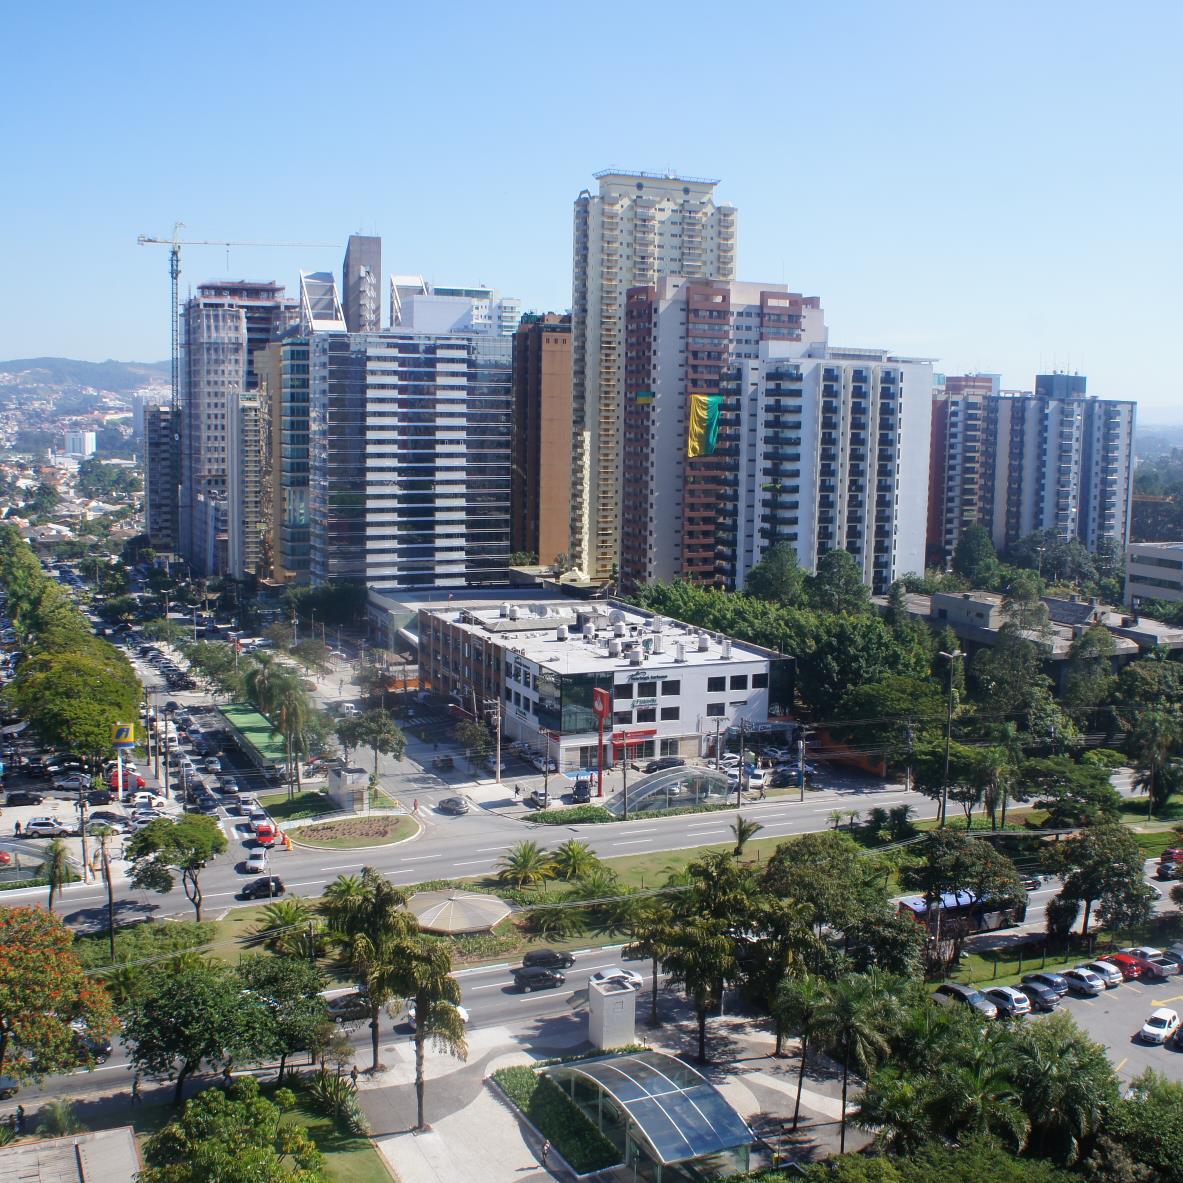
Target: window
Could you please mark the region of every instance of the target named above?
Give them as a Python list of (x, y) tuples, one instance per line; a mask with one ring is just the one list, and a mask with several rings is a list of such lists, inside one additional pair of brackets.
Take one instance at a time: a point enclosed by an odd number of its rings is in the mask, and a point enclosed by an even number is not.
[(642, 682), (637, 684), (637, 697), (644, 698), (655, 697), (657, 693), (657, 686), (656, 682)]
[(661, 685), (660, 692), (662, 696), (676, 696), (680, 694), (680, 680), (665, 680)]
[(646, 708), (638, 709), (636, 713), (636, 721), (639, 723), (656, 721), (656, 708)]
[(707, 683), (707, 689), (708, 693), (724, 692), (726, 688), (726, 678), (722, 676), (709, 677)]
[(676, 706), (671, 707), (662, 707), (660, 711), (660, 717), (662, 721), (678, 720), (680, 717), (680, 708)]
[(679, 741), (676, 739), (664, 739), (660, 741), (660, 756), (678, 756)]
[(632, 711), (616, 711), (613, 715), (613, 722), (618, 725), (623, 724), (632, 724)]
[(620, 699), (633, 699), (633, 686), (630, 684), (622, 684), (614, 686), (614, 697)]
[(758, 689), (767, 688), (768, 684), (768, 675), (765, 673), (752, 674), (752, 689)]
[(712, 703), (707, 705), (706, 715), (709, 717), (720, 717), (724, 715), (725, 709), (723, 703)]
[(730, 689), (735, 690), (746, 690), (748, 687), (748, 676), (746, 675), (733, 675), (730, 679)]

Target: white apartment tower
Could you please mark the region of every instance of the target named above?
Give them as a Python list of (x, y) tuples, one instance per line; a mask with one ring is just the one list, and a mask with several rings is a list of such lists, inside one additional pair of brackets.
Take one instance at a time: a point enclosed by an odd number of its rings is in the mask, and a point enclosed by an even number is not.
[(584, 190), (575, 201), (573, 275), (573, 425), (571, 503), (572, 562), (592, 577), (607, 578), (620, 557), (620, 485), (622, 450), (626, 293), (636, 285), (654, 285), (661, 276), (731, 280), (735, 275), (736, 210), (714, 202), (717, 181), (663, 174), (609, 170), (596, 174), (598, 193)]

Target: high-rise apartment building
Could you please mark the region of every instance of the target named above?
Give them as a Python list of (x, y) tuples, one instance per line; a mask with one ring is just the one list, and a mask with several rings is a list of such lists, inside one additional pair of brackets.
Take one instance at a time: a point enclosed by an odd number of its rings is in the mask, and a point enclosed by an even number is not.
[(145, 528), (151, 546), (158, 551), (173, 553), (177, 550), (178, 526), (178, 472), (179, 450), (175, 414), (168, 405), (150, 404), (145, 409), (144, 445), (145, 497)]
[(65, 432), (65, 454), (69, 457), (83, 460), (94, 456), (97, 450), (97, 433), (93, 431), (78, 430)]
[(571, 514), (571, 550), (574, 563), (592, 577), (608, 578), (620, 557), (620, 483), (624, 410), (625, 320), (626, 292), (636, 285), (653, 285), (663, 276), (731, 280), (735, 274), (736, 210), (714, 202), (716, 181), (646, 173), (608, 170), (597, 174), (598, 192), (582, 191), (574, 207), (573, 312), (573, 414)]
[(229, 571), (227, 500), (228, 491), (228, 454), (236, 421), (232, 413), (231, 399), (258, 389), (253, 355), (279, 334), (295, 313), (279, 284), (227, 281), (200, 285), (197, 294), (186, 302), (182, 315), (179, 490), (178, 505), (180, 551), (196, 575), (219, 575)]
[(824, 339), (810, 341), (770, 341), (760, 345), (758, 358), (740, 360), (730, 368), (721, 385), (720, 447), (732, 456), (733, 480), (724, 487), (720, 515), (727, 527), (719, 532), (719, 562), (729, 586), (742, 588), (748, 571), (772, 544), (793, 545), (802, 566), (812, 571), (827, 551), (844, 548), (857, 559), (865, 584), (882, 594), (895, 579), (923, 568), (927, 509), (932, 373), (930, 360), (896, 356), (884, 350), (830, 347)]
[(381, 280), (382, 271), (381, 252), (381, 237), (364, 235), (351, 235), (348, 240), (343, 266), (344, 318), (349, 332), (374, 332), (380, 328)]
[(879, 593), (904, 572), (923, 569), (932, 377), (931, 363), (875, 350), (829, 347), (820, 301), (776, 285), (669, 278), (629, 291), (624, 474), (621, 498), (622, 584), (626, 587), (679, 577), (741, 590), (750, 569), (774, 543), (792, 544), (803, 567), (812, 571), (826, 551), (843, 548), (856, 557), (866, 584)]
[(242, 580), (267, 574), (264, 562), (265, 548), (264, 473), (267, 466), (267, 435), (264, 429), (264, 410), (258, 396), (231, 392), (228, 401), (229, 423), (227, 457), (227, 573), (231, 578)]
[(945, 556), (951, 554), (962, 529), (973, 522), (984, 523), (989, 530), (993, 517), (995, 485), (997, 395), (999, 391), (999, 376), (990, 374), (946, 375), (940, 389), (934, 388), (930, 461), (926, 566), (944, 566)]
[(314, 583), (334, 578), (363, 578), (373, 587), (467, 586), (501, 582), (506, 578), (510, 548), (510, 480), (513, 438), (510, 340), (496, 334), (426, 333), (389, 330), (374, 334), (313, 333), (311, 340), (310, 459), (311, 572)]
[[(735, 360), (757, 357), (761, 341), (824, 341), (825, 329), (819, 300), (789, 292), (784, 285), (663, 277), (654, 285), (637, 286), (627, 292), (624, 379), (624, 439), (620, 496), (621, 580), (629, 588), (649, 581), (682, 578), (723, 585), (731, 579), (733, 563), (723, 560), (722, 535), (733, 527), (719, 512), (734, 479), (734, 451), (718, 447), (721, 377)], [(695, 439), (696, 420), (702, 420), (703, 439)]]
[(963, 528), (974, 521), (985, 527), (1000, 551), (1035, 531), (1054, 530), (1063, 540), (1076, 539), (1091, 550), (1108, 541), (1124, 548), (1128, 539), (1133, 476), (1132, 446), (1136, 405), (1131, 401), (1099, 399), (1086, 395), (1086, 379), (1083, 375), (1053, 374), (1036, 376), (1036, 393), (1001, 391), (997, 387), (946, 394), (935, 401), (931, 467), (942, 474), (933, 487), (941, 502), (930, 514), (929, 561), (948, 563)]
[(267, 420), (270, 437), (270, 465), (268, 471), (270, 513), (268, 517), (271, 576), (278, 583), (308, 582), (310, 569), (309, 493), (309, 341), (307, 337), (294, 333), (267, 347), (256, 359), (260, 385), (260, 397), (268, 406)]
[(551, 563), (560, 555), (570, 556), (571, 316), (549, 313), (542, 316), (524, 316), (513, 340), (514, 431), (512, 477), (511, 551), (535, 554), (541, 564)]

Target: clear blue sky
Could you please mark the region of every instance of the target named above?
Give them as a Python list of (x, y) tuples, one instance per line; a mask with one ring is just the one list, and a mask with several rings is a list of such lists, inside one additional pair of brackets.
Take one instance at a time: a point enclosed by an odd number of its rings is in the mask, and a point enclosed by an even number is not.
[[(557, 4), (220, 2), (185, 5), (57, 3), (10, 6), (5, 20), (0, 211), (7, 279), (0, 297), (0, 358), (41, 355), (151, 360), (167, 355), (166, 252), (136, 245), (137, 233), (164, 235), (181, 219), (189, 237), (341, 243), (354, 230), (381, 233), (386, 271), (421, 272), (441, 282), (487, 282), (539, 309), (569, 306), (571, 201), (602, 167), (666, 169), (723, 179), (718, 195), (739, 207), (739, 278), (782, 282), (822, 298), (833, 341), (936, 357), (945, 372), (1001, 371), (1004, 385), (1029, 388), (1035, 371), (1063, 367), (1087, 373), (1091, 393), (1139, 399), (1142, 421), (1183, 421), (1177, 351), (1181, 315), (1179, 50), (1183, 11), (1177, 3), (1012, 2), (646, 3)], [(230, 273), (294, 284), (297, 268), (339, 270), (342, 248), (233, 251)], [(224, 252), (204, 247), (185, 254), (184, 282), (227, 274)]]

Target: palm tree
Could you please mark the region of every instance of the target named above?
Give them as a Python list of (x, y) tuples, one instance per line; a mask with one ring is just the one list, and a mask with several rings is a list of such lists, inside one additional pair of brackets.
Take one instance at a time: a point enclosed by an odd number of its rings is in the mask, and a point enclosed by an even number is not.
[(828, 814), (828, 820), (833, 824), (835, 831), (839, 828), (846, 815), (845, 811), (839, 809), (835, 809)]
[(806, 902), (766, 895), (754, 902), (750, 931), (760, 934), (758, 939), (748, 938), (745, 942), (744, 968), (746, 979), (745, 991), (758, 1005), (771, 1011), (774, 1020), (775, 1040), (774, 1056), (782, 1055), (785, 1030), (777, 1015), (776, 999), (781, 986), (787, 977), (799, 977), (806, 973), (816, 954), (823, 946), (813, 931), (813, 907)]
[(314, 961), (320, 952), (321, 940), (317, 933), (318, 923), (314, 906), (303, 898), (293, 896), (286, 899), (273, 901), (264, 907), (259, 923), (255, 930), (258, 939), (268, 951), (281, 956), (300, 957)]
[(631, 939), (623, 954), (630, 958), (647, 958), (651, 961), (652, 981), (650, 1025), (656, 1027), (660, 1025), (658, 1009), (659, 969), (670, 945), (669, 931), (673, 921), (672, 912), (665, 902), (655, 897), (649, 897), (636, 902), (629, 912), (625, 928)]
[(288, 678), (276, 686), (273, 706), (288, 756), (289, 770), (294, 769), (295, 790), (300, 791), (300, 758), (306, 746), (305, 737), (313, 707), (306, 692), (296, 678)]
[(803, 1084), (809, 1053), (823, 1031), (822, 1021), (829, 1005), (829, 992), (819, 978), (807, 975), (797, 979), (788, 979), (781, 984), (775, 999), (775, 1015), (779, 1027), (800, 1041), (800, 1061), (792, 1128), (798, 1128)]
[(600, 860), (587, 843), (574, 839), (570, 839), (558, 847), (553, 853), (552, 859), (556, 874), (563, 879), (570, 881), (582, 878), (600, 866)]
[(1106, 1096), (1097, 1083), (1096, 1064), (1089, 1064), (1079, 1041), (1071, 1040), (1051, 1051), (1048, 1042), (1037, 1043), (1029, 1038), (1018, 1042), (1014, 1052), (1016, 1080), (1032, 1125), (1032, 1150), (1041, 1155), (1052, 1155), (1062, 1162), (1071, 1164), (1078, 1157), (1081, 1146), (1099, 1127), (1106, 1109)]
[(418, 937), (404, 946), (401, 983), (403, 994), (414, 1002), (415, 1081), (417, 1108), (417, 1130), (427, 1129), (424, 1114), (424, 1054), (426, 1042), (430, 1038), (434, 1046), (462, 1060), (467, 1058), (464, 1020), (458, 1010), (461, 994), (459, 983), (451, 975), (451, 958), (447, 944)]
[(404, 910), (407, 896), (373, 868), (365, 867), (360, 878), (344, 877), (328, 887), (320, 905), (329, 929), (329, 937), (337, 948), (341, 961), (360, 981), (369, 1000), (372, 1053), (371, 1071), (379, 1071), (379, 1024), (381, 1011), (406, 994), (402, 990), (407, 958), (406, 946), (419, 930), (414, 917)]
[(70, 864), (69, 851), (62, 839), (55, 838), (49, 843), (44, 869), (48, 884), (48, 910), (53, 913), (56, 896), (63, 886), (75, 877)]
[(92, 825), (89, 831), (98, 838), (103, 878), (107, 897), (108, 936), (110, 958), (111, 962), (115, 961), (116, 954), (115, 945), (115, 913), (114, 888), (109, 855), (109, 841), (117, 832), (114, 827), (104, 824)]
[(1148, 814), (1152, 814), (1156, 806), (1165, 805), (1168, 794), (1164, 794), (1160, 782), (1171, 754), (1183, 741), (1183, 721), (1175, 710), (1162, 709), (1145, 712), (1136, 723), (1131, 736), (1131, 748), (1138, 772), (1134, 783), (1148, 793)]
[(931, 1078), (914, 1076), (890, 1068), (871, 1075), (858, 1107), (851, 1120), (859, 1128), (876, 1131), (876, 1145), (894, 1155), (907, 1155), (921, 1148), (932, 1136), (932, 1121), (929, 1113)]
[(720, 1005), (726, 979), (735, 977), (738, 972), (730, 920), (713, 913), (701, 913), (679, 918), (668, 931), (664, 962), (672, 980), (683, 987), (695, 1010), (698, 1030), (698, 1059), (706, 1063), (706, 1020), (709, 1012)]
[(873, 979), (867, 975), (853, 975), (832, 984), (827, 1003), (819, 1019), (821, 1038), (840, 1059), (842, 1066), (840, 1153), (844, 1153), (847, 1122), (847, 1102), (850, 1070), (864, 1076), (879, 1056), (887, 1050), (887, 1043), (880, 1028), (881, 1001)]
[(733, 854), (737, 859), (742, 857), (744, 847), (752, 838), (764, 828), (760, 823), (745, 818), (739, 814), (730, 828), (735, 839)]
[(542, 885), (555, 875), (555, 865), (551, 853), (542, 849), (536, 841), (524, 840), (512, 845), (497, 863), (497, 878), (503, 882), (512, 884), (520, 889)]
[(279, 688), (289, 676), (282, 666), (270, 654), (257, 652), (252, 654), (250, 667), (243, 676), (243, 687), (248, 698), (262, 714), (269, 715), (275, 704)]
[(1031, 1126), (1022, 1107), (1022, 1094), (1000, 1060), (996, 1042), (979, 1042), (966, 1050), (970, 1053), (961, 1063), (947, 1064), (931, 1079), (934, 1091), (932, 1110), (948, 1134), (959, 1139), (974, 1137), (1000, 1140), (1017, 1152), (1024, 1147)]

